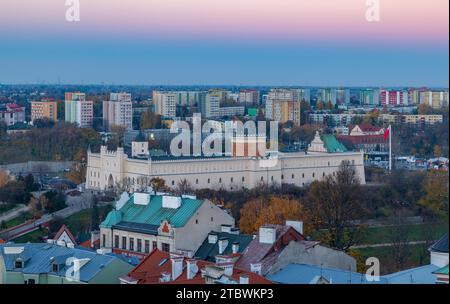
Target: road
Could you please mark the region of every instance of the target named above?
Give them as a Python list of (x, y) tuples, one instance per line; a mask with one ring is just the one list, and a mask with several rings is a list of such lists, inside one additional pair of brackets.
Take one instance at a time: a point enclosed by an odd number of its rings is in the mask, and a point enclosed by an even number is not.
[(34, 220), (30, 220), (22, 224), (8, 229), (3, 231), (0, 231), (0, 235), (4, 240), (8, 241), (30, 232), (36, 230), (41, 226), (44, 226), (50, 222), (54, 218), (59, 217), (66, 218), (84, 209), (86, 209), (86, 205), (73, 205), (55, 212), (51, 214), (47, 214), (38, 219)]

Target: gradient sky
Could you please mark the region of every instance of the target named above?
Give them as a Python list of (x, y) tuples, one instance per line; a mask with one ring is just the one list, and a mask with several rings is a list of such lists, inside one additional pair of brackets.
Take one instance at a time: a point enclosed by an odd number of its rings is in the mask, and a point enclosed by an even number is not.
[(380, 22), (366, 22), (366, 0), (81, 0), (81, 22), (70, 23), (65, 20), (65, 0), (0, 0), (0, 83), (74, 83), (81, 84), (98, 83), (131, 84), (205, 84), (266, 85), (381, 86), (448, 86), (449, 18), (449, 0), (380, 0)]

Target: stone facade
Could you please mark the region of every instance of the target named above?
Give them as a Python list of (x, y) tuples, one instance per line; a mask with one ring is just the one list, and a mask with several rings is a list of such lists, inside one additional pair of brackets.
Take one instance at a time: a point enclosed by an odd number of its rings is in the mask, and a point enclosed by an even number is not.
[(267, 160), (253, 157), (173, 158), (137, 159), (129, 158), (122, 148), (118, 148), (117, 151), (108, 151), (104, 145), (99, 153), (88, 152), (88, 164), (86, 182), (86, 189), (101, 191), (107, 189), (112, 189), (119, 186), (131, 191), (145, 190), (151, 179), (157, 177), (164, 179), (168, 187), (176, 188), (179, 182), (186, 179), (194, 190), (202, 188), (236, 190), (243, 188), (255, 188), (263, 183), (276, 184), (293, 184), (297, 186), (304, 186), (327, 175), (335, 174), (343, 161), (349, 161), (354, 165), (361, 184), (365, 183), (363, 156), (360, 152), (330, 153), (311, 153), (299, 152), (278, 154), (278, 159)]

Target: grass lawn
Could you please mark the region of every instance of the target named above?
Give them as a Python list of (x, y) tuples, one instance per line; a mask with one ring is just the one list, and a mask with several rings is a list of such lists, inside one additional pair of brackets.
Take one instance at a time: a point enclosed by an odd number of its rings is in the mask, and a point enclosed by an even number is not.
[(16, 243), (25, 243), (29, 242), (34, 243), (41, 243), (43, 237), (47, 236), (48, 233), (46, 228), (41, 228), (21, 236), (13, 240)]
[(11, 204), (5, 204), (1, 203), (0, 206), (0, 214), (5, 213), (13, 209), (19, 205)]
[[(430, 239), (437, 240), (443, 236), (444, 234), (448, 232), (448, 223), (439, 223), (435, 224), (430, 224), (406, 225), (407, 233), (407, 237), (408, 241), (420, 241)], [(393, 229), (392, 227), (372, 227), (374, 228), (369, 228), (364, 231), (363, 238), (359, 243), (362, 244), (375, 244), (388, 243), (392, 242), (391, 237)]]
[(33, 216), (31, 212), (27, 211), (22, 213), (17, 217), (11, 220), (6, 222), (6, 228), (8, 228), (16, 226), (21, 224), (28, 220), (33, 218)]
[[(395, 264), (395, 260), (392, 247), (375, 247), (377, 248), (372, 248), (354, 249), (354, 251), (360, 254), (363, 261), (370, 257), (377, 257), (380, 261), (380, 270), (382, 275), (392, 273), (398, 271)], [(403, 269), (414, 268), (423, 265), (429, 264), (430, 260), (430, 255), (425, 244), (420, 244), (416, 245), (409, 245), (407, 259)]]
[[(449, 231), (449, 226), (448, 222), (442, 222), (444, 223), (428, 224), (406, 225), (407, 237), (407, 241), (413, 241), (436, 240), (440, 239), (443, 235)], [(370, 244), (376, 244), (391, 243), (393, 227), (386, 226), (388, 227), (373, 227), (364, 229), (362, 235), (362, 239), (355, 245)], [(316, 240), (320, 240), (324, 234), (323, 230), (319, 231), (312, 232), (312, 238)]]

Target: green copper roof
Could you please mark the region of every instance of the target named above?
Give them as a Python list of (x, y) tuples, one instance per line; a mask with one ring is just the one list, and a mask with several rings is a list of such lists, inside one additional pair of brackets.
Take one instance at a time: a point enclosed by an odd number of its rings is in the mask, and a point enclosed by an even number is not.
[(449, 275), (449, 265), (445, 266), (433, 272), (434, 274)]
[(348, 151), (346, 147), (340, 142), (338, 141), (334, 135), (326, 134), (325, 134), (321, 136), (322, 141), (323, 141), (328, 153), (346, 152)]
[(113, 210), (109, 212), (105, 220), (101, 223), (100, 227), (105, 228), (111, 228), (112, 226), (117, 224), (122, 221), (122, 215), (121, 211), (117, 210)]
[(113, 225), (118, 224), (120, 221), (141, 224), (160, 225), (163, 220), (168, 220), (173, 227), (183, 227), (203, 203), (201, 200), (186, 198), (182, 198), (181, 206), (177, 209), (169, 208), (162, 208), (162, 196), (156, 195), (150, 195), (150, 202), (146, 205), (142, 205), (134, 204), (134, 197), (132, 196), (129, 200), (118, 212), (121, 214), (119, 222), (114, 221), (119, 218), (117, 215), (111, 215), (111, 219), (109, 219), (112, 211), (110, 213), (101, 225), (104, 228), (109, 228)]

